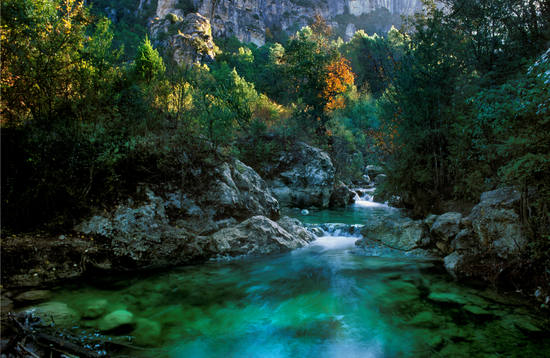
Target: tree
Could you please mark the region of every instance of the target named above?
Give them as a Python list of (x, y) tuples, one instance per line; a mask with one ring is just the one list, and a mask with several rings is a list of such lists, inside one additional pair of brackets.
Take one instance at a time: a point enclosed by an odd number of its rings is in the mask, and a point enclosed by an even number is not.
[(326, 82), (322, 94), (326, 102), (325, 107), (325, 111), (331, 111), (336, 109), (345, 108), (345, 100), (342, 95), (354, 84), (354, 75), (347, 59), (342, 57), (327, 66), (327, 73)]
[(144, 81), (149, 85), (153, 80), (158, 79), (164, 75), (165, 67), (162, 58), (157, 50), (153, 48), (151, 43), (147, 36), (146, 36), (138, 48), (134, 62), (136, 74), (140, 80)]
[(59, 111), (65, 111), (70, 102), (77, 94), (78, 86), (76, 72), (89, 70), (89, 66), (82, 55), (82, 51), (91, 39), (84, 35), (90, 22), (88, 12), (81, 1), (69, 0), (2, 0), (2, 44), (1, 48), (2, 62), (2, 116), (6, 122), (19, 122), (25, 119), (39, 120), (45, 123), (56, 117)]
[(313, 129), (318, 134), (324, 134), (328, 117), (325, 112), (325, 109), (327, 101), (322, 94), (326, 87), (326, 81), (328, 74), (328, 66), (338, 58), (338, 55), (335, 47), (331, 46), (321, 34), (315, 34), (310, 27), (303, 27), (290, 42), (285, 52), (284, 61), (287, 67), (288, 74), (293, 85), (293, 93), (294, 97), (300, 104), (298, 110), (298, 116), (303, 118), (301, 125), (304, 129)]

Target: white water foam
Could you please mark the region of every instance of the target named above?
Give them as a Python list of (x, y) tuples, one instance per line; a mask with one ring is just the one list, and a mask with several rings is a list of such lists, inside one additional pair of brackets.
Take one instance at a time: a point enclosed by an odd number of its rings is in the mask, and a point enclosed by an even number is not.
[[(382, 203), (374, 202), (374, 195), (372, 194), (377, 189), (375, 188), (369, 188), (367, 189), (360, 189), (356, 191), (355, 202), (354, 206), (365, 207), (374, 207), (379, 208), (383, 207), (385, 208), (389, 208), (389, 207), (386, 203)], [(363, 193), (362, 197), (359, 193)]]
[(315, 246), (320, 247), (326, 250), (342, 250), (346, 249), (355, 248), (355, 242), (359, 239), (358, 237), (342, 236), (323, 236), (318, 238), (309, 245), (315, 247)]

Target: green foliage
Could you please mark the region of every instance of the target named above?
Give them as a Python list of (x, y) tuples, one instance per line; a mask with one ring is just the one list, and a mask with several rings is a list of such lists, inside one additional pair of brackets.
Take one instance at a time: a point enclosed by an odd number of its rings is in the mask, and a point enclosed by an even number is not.
[(394, 28), (391, 28), (386, 37), (381, 37), (375, 34), (370, 36), (361, 30), (356, 32), (352, 39), (348, 42), (341, 45), (340, 50), (343, 55), (350, 60), (353, 70), (356, 75), (356, 85), (364, 90), (370, 92), (374, 97), (379, 97), (393, 80), (395, 73), (399, 66), (402, 56), (408, 45), (408, 36), (401, 33)]
[(153, 49), (152, 45), (147, 36), (146, 37), (138, 48), (135, 60), (134, 61), (135, 71), (138, 78), (148, 84), (151, 84), (151, 82), (160, 78), (165, 74), (165, 67), (162, 58), (156, 49)]

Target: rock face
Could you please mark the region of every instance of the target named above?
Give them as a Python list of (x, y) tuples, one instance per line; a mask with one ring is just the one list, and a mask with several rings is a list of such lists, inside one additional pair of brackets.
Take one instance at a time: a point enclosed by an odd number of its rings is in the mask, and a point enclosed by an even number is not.
[(331, 160), (327, 153), (304, 143), (298, 143), (292, 151), (284, 152), (276, 163), (276, 165), (268, 171), (268, 182), (275, 196), (282, 205), (286, 206), (303, 207), (315, 207), (324, 208), (329, 206), (331, 194), (333, 189), (335, 170)]
[[(307, 1), (285, 0), (190, 0), (186, 1), (166, 0), (157, 0), (156, 16), (162, 19), (171, 12), (181, 17), (190, 12), (197, 12), (209, 19), (215, 36), (226, 37), (236, 36), (240, 40), (244, 42), (251, 42), (261, 46), (265, 41), (267, 32), (284, 31), (292, 33), (301, 27), (309, 24), (315, 14), (320, 14), (335, 28), (341, 33), (345, 34), (355, 27), (346, 17), (356, 18), (373, 12), (382, 9), (393, 15), (411, 15), (421, 8), (421, 0), (311, 0)], [(388, 29), (392, 24), (387, 24)]]
[[(182, 12), (176, 9), (175, 11), (154, 19), (150, 25), (150, 32), (152, 40), (155, 46), (169, 53), (170, 57), (179, 65), (197, 63), (210, 62), (214, 60), (216, 54), (217, 48), (213, 41), (211, 25), (209, 20), (205, 17), (198, 13), (190, 13), (183, 17), (177, 14)], [(168, 10), (163, 10), (158, 13), (163, 14)]]

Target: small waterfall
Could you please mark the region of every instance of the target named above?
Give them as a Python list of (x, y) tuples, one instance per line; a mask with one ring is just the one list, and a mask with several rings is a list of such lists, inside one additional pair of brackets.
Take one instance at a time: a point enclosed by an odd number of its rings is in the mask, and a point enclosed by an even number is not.
[(374, 187), (370, 188), (360, 188), (355, 190), (356, 195), (355, 198), (355, 205), (362, 207), (388, 207), (388, 204), (382, 203), (374, 202), (374, 197), (373, 193), (377, 189)]

